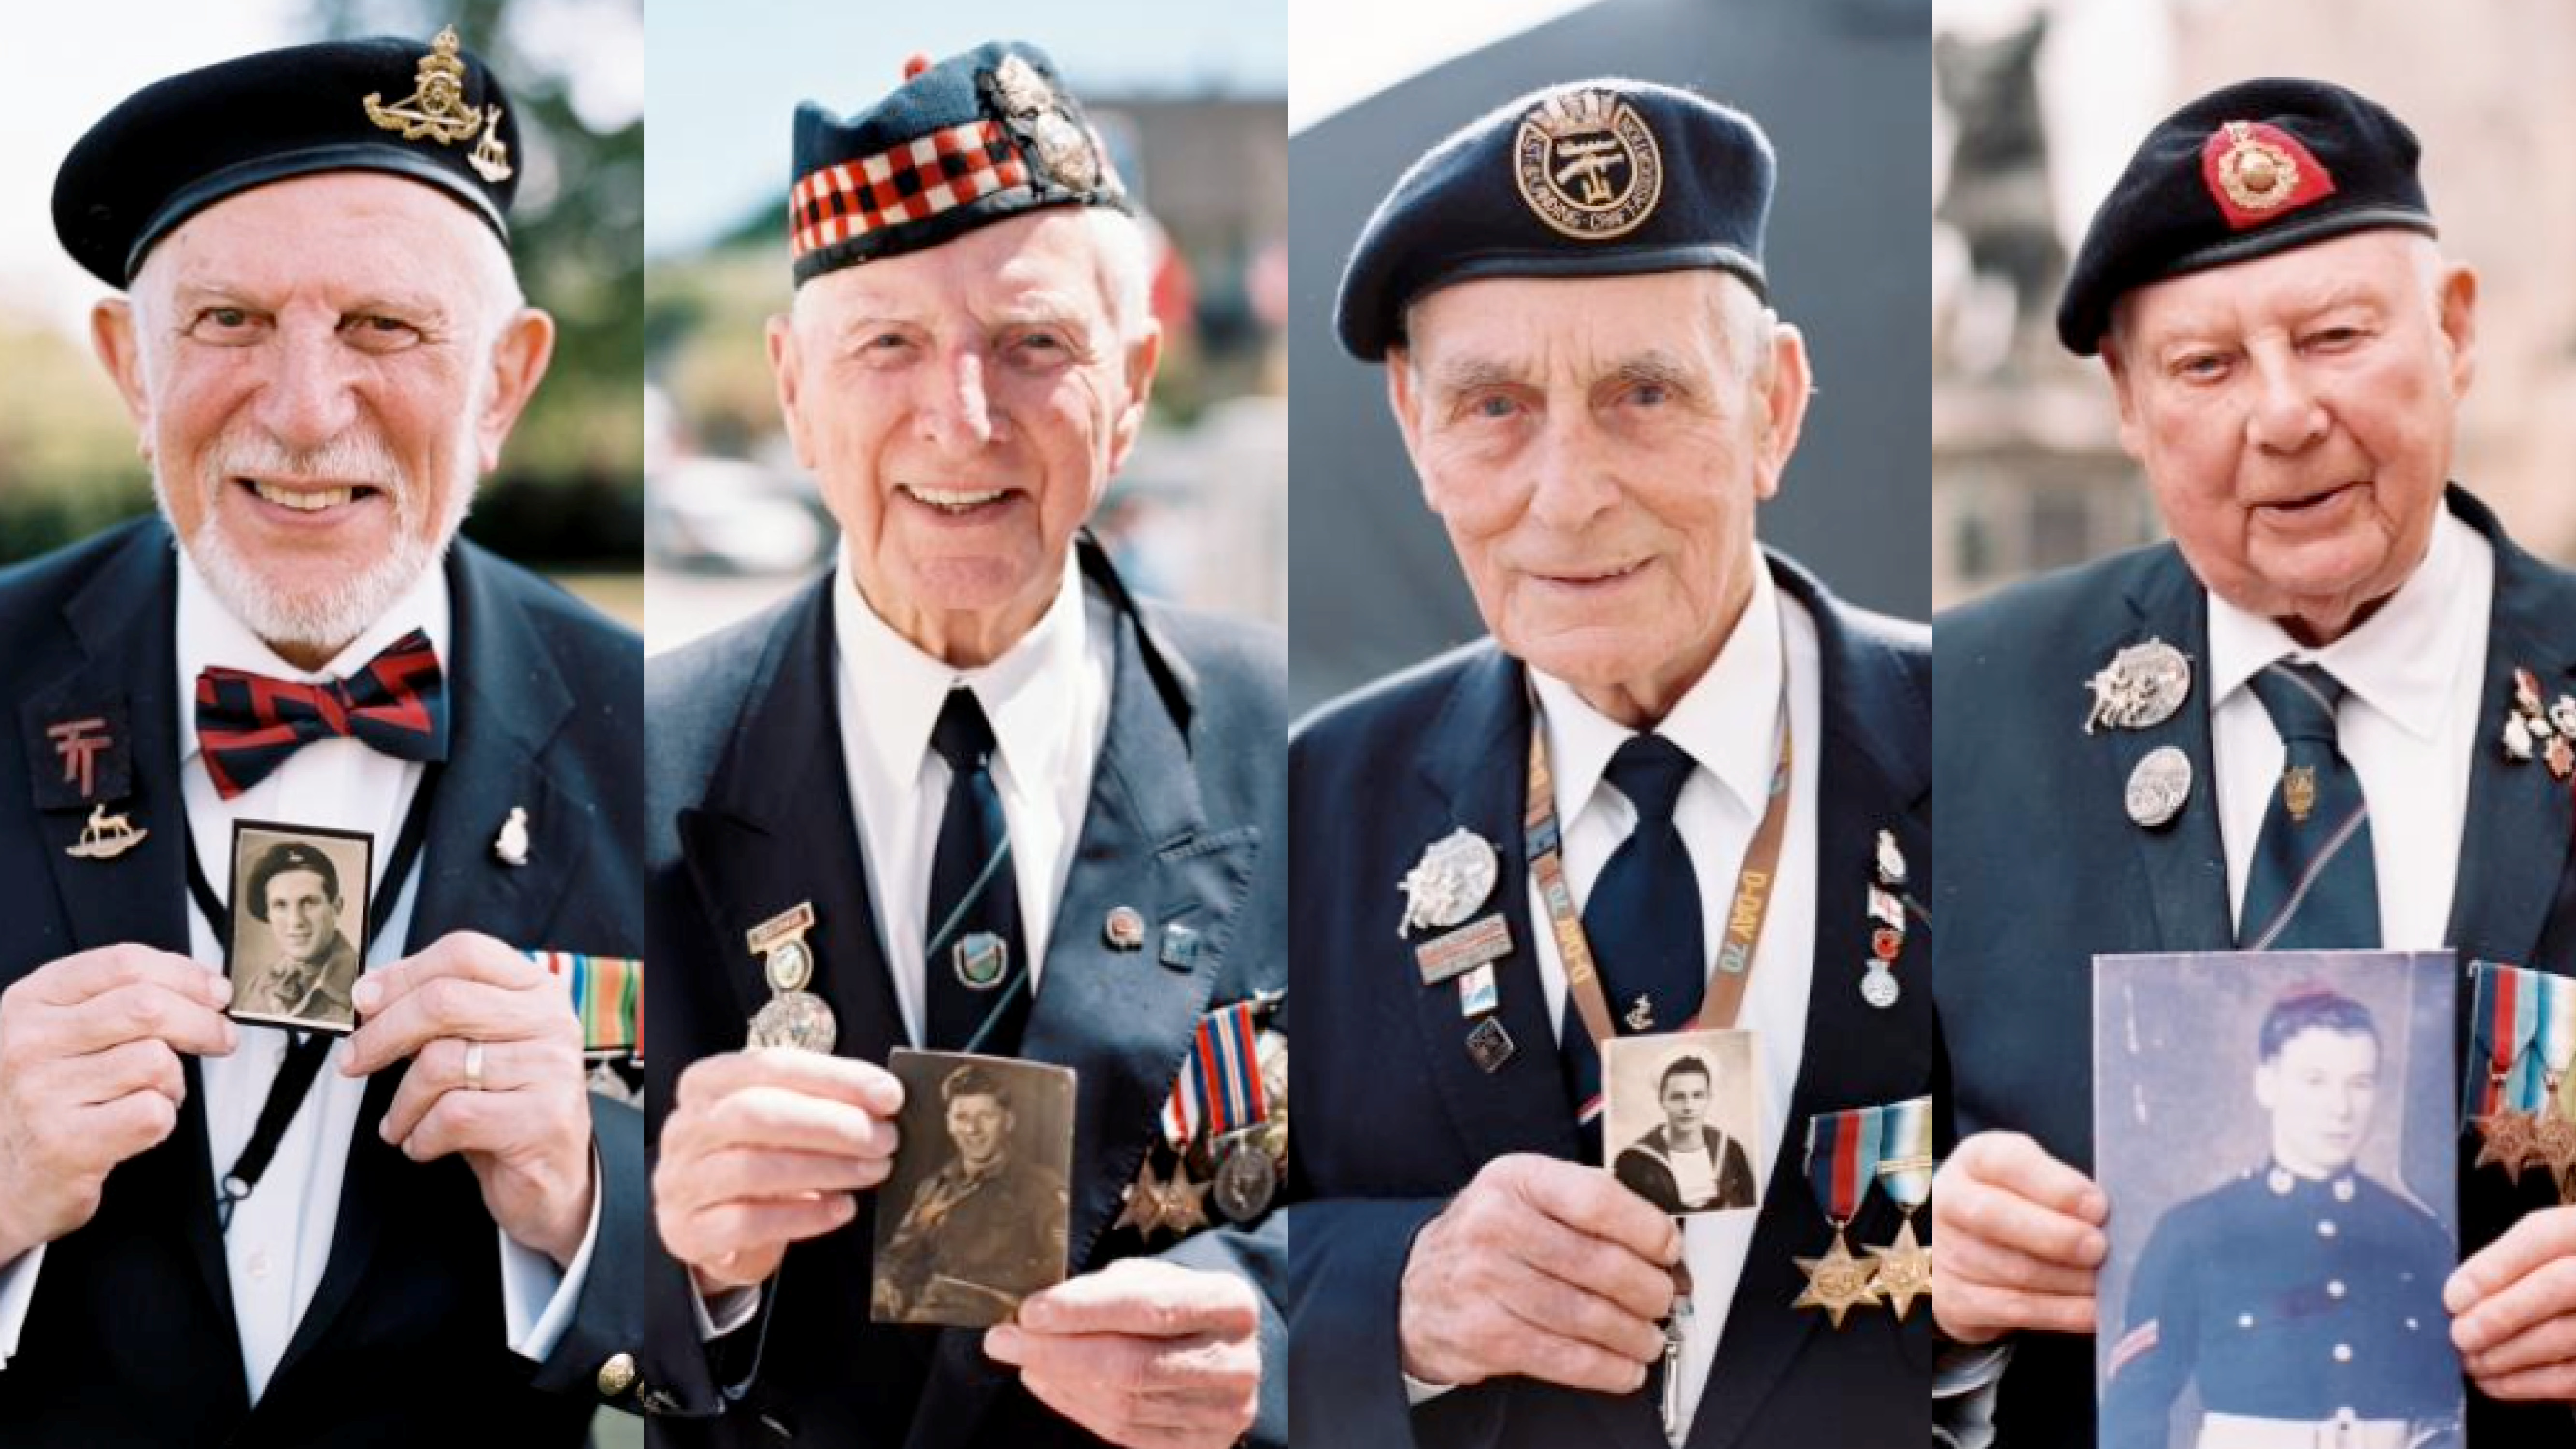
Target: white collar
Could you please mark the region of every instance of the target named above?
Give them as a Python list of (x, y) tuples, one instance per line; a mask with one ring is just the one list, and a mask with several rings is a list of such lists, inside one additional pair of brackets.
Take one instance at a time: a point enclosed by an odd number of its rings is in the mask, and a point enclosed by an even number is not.
[(2445, 507), (2437, 514), (2423, 562), (2371, 618), (2322, 650), (2303, 647), (2272, 619), (2250, 613), (2209, 593), (2210, 700), (2214, 710), (2262, 669), (2283, 658), (2313, 663), (2327, 671), (2360, 701), (2422, 741), (2437, 737), (2468, 652), (2459, 643), (2480, 621), (2488, 602), (2462, 586), (2475, 535)]
[[(1655, 729), (1717, 780), (1752, 819), (1758, 819), (1769, 801), (1777, 759), (1784, 664), (1779, 599), (1768, 569), (1757, 553), (1750, 599), (1718, 657)], [(1613, 755), (1635, 732), (1595, 710), (1568, 684), (1534, 668), (1529, 671), (1539, 698), (1562, 822), (1567, 828), (1592, 804)]]
[(1034, 789), (1059, 776), (1070, 741), (1059, 682), (1083, 668), (1086, 657), (1087, 624), (1077, 559), (1069, 549), (1058, 591), (1037, 624), (988, 665), (962, 670), (926, 653), (891, 627), (859, 593), (845, 550), (833, 589), (834, 624), (843, 667), (867, 705), (862, 717), (848, 721), (883, 778), (910, 787), (926, 764), (933, 728), (950, 688), (962, 684), (973, 690), (994, 731), (1001, 774)]
[(198, 674), (208, 666), (238, 669), (282, 680), (310, 683), (345, 677), (413, 630), (426, 632), (446, 671), (453, 675), (451, 598), (442, 556), (423, 569), (420, 577), (352, 641), (317, 669), (307, 670), (287, 662), (228, 610), (183, 546), (178, 549), (179, 571), (176, 613), (177, 697), (182, 703), (181, 762), (183, 766), (201, 752), (191, 716)]

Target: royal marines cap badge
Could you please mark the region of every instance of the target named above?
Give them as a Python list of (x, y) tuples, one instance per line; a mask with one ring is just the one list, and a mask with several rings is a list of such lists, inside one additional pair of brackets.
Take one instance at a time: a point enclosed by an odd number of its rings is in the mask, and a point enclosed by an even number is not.
[(2109, 663), (2087, 681), (2094, 699), (2083, 728), (2088, 736), (2101, 728), (2142, 730), (2160, 725), (2172, 717), (2190, 693), (2191, 667), (2187, 656), (2157, 637), (2118, 650)]
[(837, 1040), (837, 1023), (827, 1003), (804, 989), (812, 979), (813, 956), (804, 936), (817, 925), (811, 902), (803, 902), (751, 929), (747, 934), (748, 950), (762, 958), (764, 976), (773, 995), (751, 1018), (748, 1047), (789, 1047), (829, 1054)]
[(2231, 120), (2222, 122), (2210, 135), (2203, 149), (2204, 176), (2211, 195), (2232, 227), (2241, 230), (2260, 225), (2281, 214), (2334, 194), (2335, 185), (2327, 171), (2301, 143), (2278, 127), (2258, 122)]
[(1549, 228), (1579, 241), (1609, 240), (1633, 230), (1653, 213), (1663, 189), (1663, 165), (1653, 132), (1626, 98), (1612, 90), (1587, 88), (1549, 94), (1521, 119), (1512, 154), (1516, 185), (1524, 202)]
[(1407, 900), (1398, 936), (1407, 939), (1416, 928), (1444, 930), (1462, 924), (1489, 897), (1498, 877), (1499, 858), (1493, 844), (1462, 827), (1426, 848), (1422, 857), (1398, 883)]

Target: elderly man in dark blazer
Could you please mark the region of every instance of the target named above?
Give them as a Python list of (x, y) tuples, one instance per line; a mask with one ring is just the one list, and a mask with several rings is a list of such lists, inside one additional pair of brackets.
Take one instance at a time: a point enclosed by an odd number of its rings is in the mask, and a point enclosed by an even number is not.
[[(1871, 1245), (1914, 1242), (1868, 1171), (1840, 1213), (1808, 1190), (1804, 1144), (1820, 1118), (1919, 1098), (1933, 1082), (1930, 994), (1913, 974), (1931, 928), (1906, 897), (1931, 848), (1925, 630), (1851, 609), (1754, 537), (1757, 504), (1779, 489), (1809, 403), (1801, 336), (1769, 310), (1761, 240), (1774, 171), (1770, 143), (1750, 118), (1682, 90), (1603, 79), (1551, 88), (1507, 104), (1431, 150), (1397, 183), (1355, 245), (1337, 306), (1345, 348), (1385, 367), (1390, 400), (1430, 508), (1441, 517), (1492, 636), (1327, 706), (1300, 726), (1291, 750), (1296, 993), (1312, 1038), (1293, 1080), (1301, 1124), (1292, 1191), (1294, 1398), (1301, 1431), (1336, 1446), (1845, 1446), (1923, 1441), (1932, 1355), (1924, 1314), (1801, 1309), (1802, 1281), (1851, 1281), (1834, 1216)], [(1671, 1218), (1602, 1169), (1598, 1042), (1696, 1025), (1757, 1033), (1761, 1211)]]
[[(2098, 954), (2308, 948), (2452, 949), (2458, 956), (2561, 970), (2576, 939), (2569, 749), (2548, 718), (2570, 690), (2576, 578), (2528, 555), (2450, 474), (2457, 408), (2476, 371), (2477, 276), (2441, 252), (2411, 130), (2376, 102), (2326, 82), (2259, 78), (2191, 100), (2151, 131), (2090, 224), (2057, 315), (2061, 342), (2106, 364), (2125, 448), (2138, 459), (2172, 540), (2023, 584), (1939, 620), (1936, 676), (1943, 814), (1937, 971), (1955, 1140), (1937, 1180), (1937, 1316), (1952, 1346), (1943, 1417), (1999, 1445), (2088, 1445), (2095, 1435), (2095, 1284), (2110, 1206), (2091, 1178), (2091, 960)], [(2442, 1294), (2469, 1378), (2472, 1443), (2542, 1443), (2566, 1436), (2576, 1395), (2576, 1207), (2473, 1165), (2462, 1148), (2462, 1263)], [(2405, 1440), (2405, 1421), (2353, 1411), (2353, 1443)], [(2312, 1425), (2236, 1425), (2243, 1444), (2290, 1442)]]
[[(546, 368), (553, 324), (519, 296), (506, 239), (522, 139), (506, 95), (451, 29), (433, 39), (316, 44), (228, 61), (148, 86), (93, 126), (60, 168), (54, 218), (66, 249), (118, 294), (95, 307), (92, 337), (135, 422), (163, 513), (0, 573), (0, 663), (22, 748), (0, 751), (0, 1441), (14, 1444), (437, 1444), (492, 1438), (577, 1446), (601, 1401), (633, 1406), (647, 1230), (638, 1114), (585, 1091), (584, 1033), (565, 982), (525, 952), (640, 957), (640, 643), (551, 585), (454, 537), (466, 504)], [(221, 975), (235, 824), (250, 819), (373, 834), (376, 906), (351, 1036), (231, 1024)]]
[[(658, 1225), (676, 1264), (657, 1299), (657, 1358), (675, 1384), (659, 1432), (668, 1443), (1002, 1446), (1283, 1444), (1282, 1223), (1260, 1219), (1278, 1170), (1246, 1094), (1208, 1096), (1193, 1062), (1244, 1088), (1258, 1026), (1284, 1027), (1284, 650), (1277, 632), (1140, 604), (1081, 527), (1138, 436), (1159, 352), (1138, 221), (1100, 143), (1042, 51), (999, 42), (908, 70), (904, 85), (846, 120), (810, 103), (797, 112), (793, 308), (770, 325), (771, 357), (790, 434), (843, 530), (838, 566), (778, 609), (651, 665), (650, 931), (658, 958), (651, 1055)], [(1075, 1071), (1066, 1282), (1026, 1298), (1012, 1322), (988, 1331), (871, 1324), (871, 1235), (889, 1168), (902, 1085), (881, 1065), (904, 1044), (1058, 1063)], [(1211, 1229), (1211, 1175), (1227, 1162), (1235, 1217)]]

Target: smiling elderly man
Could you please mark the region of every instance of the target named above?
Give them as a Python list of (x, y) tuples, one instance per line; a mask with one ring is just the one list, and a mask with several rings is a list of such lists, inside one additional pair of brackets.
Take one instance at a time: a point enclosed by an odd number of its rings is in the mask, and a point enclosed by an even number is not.
[[(667, 1442), (767, 1444), (780, 1432), (824, 1443), (1189, 1446), (1284, 1442), (1279, 1221), (1258, 1224), (1280, 1169), (1254, 1123), (1167, 1111), (1186, 1060), (1253, 1074), (1255, 1024), (1284, 986), (1284, 651), (1278, 634), (1137, 603), (1082, 527), (1139, 436), (1160, 349), (1140, 228), (1104, 150), (1041, 51), (997, 42), (935, 64), (916, 59), (899, 89), (846, 120), (808, 102), (796, 114), (792, 216), (796, 296), (768, 337), (786, 427), (843, 532), (838, 567), (780, 608), (651, 665), (650, 935), (676, 969), (656, 984), (651, 1082), (657, 1222), (677, 1263), (656, 1311), (657, 1350), (675, 1382)], [(893, 1152), (902, 1085), (881, 1066), (899, 1044), (1054, 1062), (1076, 1070), (1068, 1278), (990, 1332), (870, 1324), (871, 1228)], [(1231, 1224), (1150, 1253), (1155, 1231), (1203, 1227), (1219, 1158)]]
[[(12, 1444), (454, 1443), (506, 1432), (527, 1443), (579, 1444), (600, 1396), (630, 1402), (641, 1305), (627, 1262), (644, 1247), (638, 1119), (584, 1093), (583, 1036), (563, 984), (512, 947), (638, 955), (639, 643), (532, 576), (454, 539), (470, 498), (547, 366), (553, 324), (520, 299), (505, 238), (520, 141), (508, 97), (450, 30), (430, 43), (384, 39), (307, 46), (237, 59), (147, 86), (94, 125), (60, 167), (53, 213), (65, 248), (118, 295), (94, 309), (95, 348), (129, 407), (163, 514), (0, 574), (0, 658), (23, 746), (0, 754), (0, 1438)], [(380, 902), (351, 1037), (233, 1025), (220, 973), (235, 824), (250, 819), (373, 834), (380, 879), (347, 895)], [(529, 841), (508, 860), (493, 841), (515, 814)]]
[[(1935, 904), (1944, 928), (1936, 969), (1959, 1138), (1937, 1181), (1936, 1316), (1958, 1353), (1950, 1380), (1964, 1427), (1987, 1400), (1998, 1445), (2082, 1446), (2095, 1432), (2091, 1370), (2106, 1199), (2090, 1181), (2090, 958), (2105, 953), (2387, 947), (2563, 970), (2576, 946), (2576, 877), (2567, 873), (2576, 757), (2527, 728), (2570, 689), (2576, 579), (2525, 554), (2450, 473), (2459, 404), (2475, 373), (2477, 277), (2443, 253), (2417, 172), (2418, 140), (2385, 108), (2331, 83), (2249, 80), (2191, 101), (2151, 131), (2090, 225), (2058, 313), (2063, 344), (2104, 361), (2124, 447), (2139, 463), (2173, 540), (2021, 586), (1938, 622), (1939, 786), (1946, 802)], [(2564, 1440), (2576, 1391), (2576, 1209), (2479, 1171), (2461, 1157), (2462, 1263), (2443, 1294), (2471, 1382), (2469, 1441), (2508, 1444)], [(2314, 1423), (2234, 1423), (2229, 1445), (2312, 1444)], [(2355, 1444), (2412, 1442), (2404, 1420), (2342, 1414)]]
[[(1925, 1439), (1930, 1350), (1926, 1325), (1866, 1309), (1827, 1328), (1801, 1308), (1802, 1268), (1841, 1281), (1850, 1255), (1808, 1183), (1800, 1146), (1821, 1114), (1911, 1101), (1932, 1085), (1930, 993), (1898, 977), (1930, 929), (1901, 905), (1908, 868), (1929, 858), (1928, 653), (1922, 629), (1858, 612), (1755, 540), (1757, 505), (1777, 493), (1808, 413), (1809, 369), (1801, 335), (1770, 310), (1762, 242), (1775, 162), (1752, 120), (1684, 90), (1606, 79), (1539, 91), (1470, 124), (1413, 165), (1358, 238), (1338, 296), (1339, 336), (1354, 356), (1385, 365), (1388, 396), (1427, 503), (1443, 523), (1492, 637), (1329, 706), (1301, 726), (1290, 753), (1299, 1012), (1318, 1029), (1304, 1059), (1292, 1230), (1295, 1411), (1302, 1433), (1334, 1446), (1878, 1445)], [(1597, 1041), (1695, 1025), (1756, 1031), (1760, 1210), (1673, 1219), (1603, 1169)], [(1847, 1227), (1867, 1242), (1920, 1246), (1864, 1171)]]

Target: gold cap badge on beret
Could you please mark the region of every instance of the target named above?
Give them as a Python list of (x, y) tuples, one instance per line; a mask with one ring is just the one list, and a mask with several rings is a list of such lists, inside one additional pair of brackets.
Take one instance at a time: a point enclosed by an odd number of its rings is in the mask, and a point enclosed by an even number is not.
[(499, 140), (502, 107), (479, 108), (464, 101), (466, 68), (459, 54), (461, 41), (452, 24), (433, 38), (431, 52), (419, 59), (414, 92), (389, 106), (380, 103), (380, 93), (371, 93), (363, 99), (367, 116), (381, 129), (398, 132), (405, 140), (432, 140), (445, 147), (482, 138), (467, 161), (488, 182), (498, 183), (511, 175), (506, 145)]
[(1650, 217), (1662, 193), (1662, 160), (1652, 131), (1625, 98), (1609, 90), (1582, 89), (1552, 94), (1524, 117), (1514, 139), (1513, 162), (1519, 195), (1549, 228), (1578, 240), (1607, 240), (1629, 232)]
[(2267, 123), (2231, 120), (2222, 122), (2203, 147), (2204, 180), (2232, 229), (2241, 231), (2333, 194), (2336, 186), (2324, 167), (2293, 136)]

